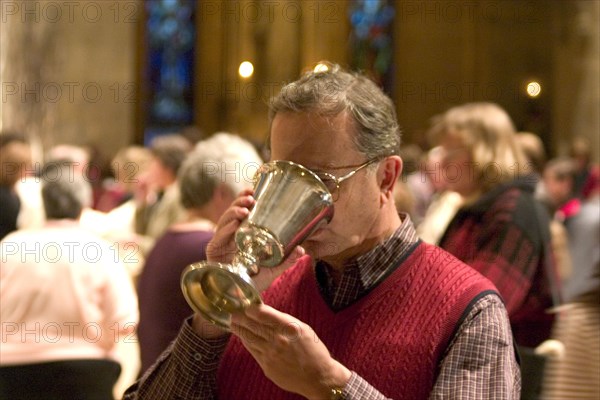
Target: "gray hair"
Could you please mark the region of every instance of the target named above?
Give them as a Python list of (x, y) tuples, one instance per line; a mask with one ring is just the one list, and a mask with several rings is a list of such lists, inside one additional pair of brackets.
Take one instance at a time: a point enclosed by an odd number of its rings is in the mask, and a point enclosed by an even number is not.
[(252, 187), (254, 174), (263, 162), (254, 146), (249, 142), (236, 135), (220, 132), (205, 140), (198, 142), (195, 148), (190, 154), (182, 166), (178, 175), (182, 205), (187, 209), (200, 207), (209, 202), (213, 195), (215, 188), (220, 184), (225, 184), (231, 191), (235, 195), (244, 189)]
[(189, 152), (192, 148), (192, 144), (183, 136), (179, 134), (166, 134), (168, 135), (157, 136), (151, 143), (150, 150), (155, 157), (166, 167), (173, 171), (174, 174), (176, 174), (187, 156)]
[(324, 116), (336, 116), (345, 112), (351, 116), (356, 130), (355, 143), (357, 150), (363, 153), (370, 159), (399, 154), (401, 138), (400, 130), (393, 102), (375, 83), (363, 75), (344, 71), (339, 65), (329, 64), (327, 71), (317, 72), (308, 72), (296, 81), (288, 84), (270, 102), (269, 120), (271, 124), (276, 114), (287, 112), (296, 112), (313, 113)]
[(80, 169), (84, 169), (87, 168), (90, 161), (90, 154), (84, 147), (68, 144), (61, 144), (52, 147), (46, 154), (46, 163), (57, 163), (68, 162), (73, 164)]
[(90, 207), (92, 199), (92, 191), (91, 186), (82, 174), (75, 169), (73, 164), (67, 163), (53, 162), (45, 165), (42, 174), (42, 198), (47, 219), (78, 219), (84, 207)]

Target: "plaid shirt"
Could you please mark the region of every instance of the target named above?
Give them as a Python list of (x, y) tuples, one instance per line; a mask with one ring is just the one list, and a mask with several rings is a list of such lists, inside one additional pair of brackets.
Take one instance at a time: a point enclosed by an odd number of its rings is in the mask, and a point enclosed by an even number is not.
[(419, 241), (414, 227), (408, 216), (403, 216), (404, 222), (383, 244), (362, 255), (356, 259), (349, 262), (344, 268), (339, 284), (335, 284), (329, 272), (329, 266), (323, 261), (316, 262), (316, 273), (322, 294), (333, 310), (341, 310), (361, 298), (373, 288), (395, 268), (400, 265), (402, 260), (410, 254), (411, 250)]
[[(516, 361), (507, 313), (500, 299), (494, 295), (486, 295), (476, 302), (458, 329), (440, 364), (438, 378), (430, 395), (430, 399), (518, 399), (520, 395), (520, 371)], [(155, 398), (215, 399), (216, 375), (220, 357), (227, 344), (229, 336), (211, 340), (200, 339), (194, 332), (188, 320), (182, 328), (178, 338), (144, 376), (126, 392), (124, 399)], [(418, 241), (413, 224), (407, 216), (403, 216), (403, 224), (388, 240), (352, 262), (344, 272), (338, 284), (335, 288), (324, 263), (317, 263), (317, 274), (323, 294), (334, 309), (344, 308), (364, 295), (391, 272), (407, 256)], [(386, 398), (356, 373), (353, 373), (343, 391), (344, 399), (378, 400)]]

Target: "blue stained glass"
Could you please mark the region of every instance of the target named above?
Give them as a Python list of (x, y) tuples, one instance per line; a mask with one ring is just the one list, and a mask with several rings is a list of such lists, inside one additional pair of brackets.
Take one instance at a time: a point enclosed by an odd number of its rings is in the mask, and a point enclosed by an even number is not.
[(147, 45), (146, 74), (148, 91), (145, 127), (145, 136), (152, 136), (159, 132), (171, 132), (191, 124), (193, 120), (193, 93), (195, 32), (195, 8), (196, 2), (192, 0), (147, 0), (145, 4), (147, 15), (145, 36)]
[(381, 7), (381, 1), (379, 0), (366, 0), (362, 1), (363, 5), (362, 6), (366, 13), (371, 14), (369, 15), (374, 15), (378, 12), (380, 7)]
[(352, 27), (350, 40), (351, 46), (351, 63), (353, 68), (362, 70), (369, 73), (388, 93), (391, 89), (392, 79), (393, 50), (392, 27), (395, 11), (390, 0), (352, 0), (349, 10), (349, 19)]

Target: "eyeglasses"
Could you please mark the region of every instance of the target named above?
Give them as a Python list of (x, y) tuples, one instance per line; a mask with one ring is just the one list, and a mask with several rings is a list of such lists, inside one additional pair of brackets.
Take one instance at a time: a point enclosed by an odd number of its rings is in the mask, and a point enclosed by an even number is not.
[(380, 160), (380, 158), (376, 158), (368, 161), (356, 167), (352, 166), (336, 167), (336, 169), (356, 168), (342, 177), (337, 177), (330, 173), (326, 172), (318, 171), (313, 171), (321, 180), (325, 185), (331, 194), (334, 202), (338, 200), (339, 196), (339, 192), (340, 184), (344, 181), (352, 177), (359, 171), (376, 162)]

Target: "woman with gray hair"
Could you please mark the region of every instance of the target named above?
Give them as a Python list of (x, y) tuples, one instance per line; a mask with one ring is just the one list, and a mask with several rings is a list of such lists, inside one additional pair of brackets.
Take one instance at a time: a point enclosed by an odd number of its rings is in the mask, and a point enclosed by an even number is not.
[(138, 289), (140, 310), (140, 322), (138, 330), (142, 362), (141, 373), (147, 370), (176, 336), (184, 319), (193, 313), (181, 294), (180, 283), (181, 272), (187, 265), (206, 259), (206, 247), (213, 234), (215, 224), (240, 191), (252, 187), (252, 178), (262, 161), (252, 144), (238, 136), (226, 133), (218, 133), (207, 139), (199, 142), (180, 168), (178, 176), (181, 204), (185, 208), (187, 217), (184, 221), (171, 226), (157, 242), (149, 254), (139, 279)]

